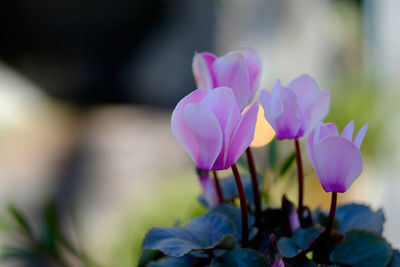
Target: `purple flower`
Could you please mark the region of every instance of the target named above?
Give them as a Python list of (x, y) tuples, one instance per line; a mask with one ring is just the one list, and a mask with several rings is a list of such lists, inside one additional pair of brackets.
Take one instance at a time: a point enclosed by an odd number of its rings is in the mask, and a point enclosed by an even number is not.
[(232, 89), (225, 87), (219, 87), (212, 90), (204, 89), (198, 89), (183, 98), (177, 105), (172, 113), (171, 124), (171, 128), (174, 135), (191, 157), (198, 167), (204, 170), (220, 170), (229, 168), (236, 162), (239, 157), (247, 148), (253, 139), (258, 109), (258, 103), (254, 104), (242, 115)]
[(308, 157), (321, 183), (323, 188), (327, 192), (337, 192), (341, 193), (345, 192), (362, 172), (363, 164), (362, 156), (359, 150), (367, 130), (368, 124), (364, 125), (359, 131), (353, 139), (352, 138), (354, 127), (354, 121), (351, 121), (345, 128), (340, 136), (338, 133), (337, 126), (332, 123), (319, 123), (316, 129), (308, 137), (306, 146)]
[(262, 65), (261, 60), (257, 53), (253, 50), (249, 48), (242, 48), (230, 52), (221, 57), (217, 57), (213, 54), (206, 52), (195, 54), (192, 65), (193, 72), (198, 88), (204, 88), (211, 89), (223, 86), (230, 87), (233, 91), (236, 98), (239, 104), (240, 111), (243, 111), (250, 103), (259, 86)]
[(278, 79), (274, 86), (272, 94), (264, 90), (261, 91), (260, 100), (264, 108), (265, 117), (275, 131), (278, 140), (300, 138), (306, 135), (315, 128), (318, 123), (326, 116), (329, 110), (330, 100), (330, 92), (327, 90), (320, 90), (316, 82), (311, 76), (304, 74), (292, 80), (287, 87), (283, 87)]

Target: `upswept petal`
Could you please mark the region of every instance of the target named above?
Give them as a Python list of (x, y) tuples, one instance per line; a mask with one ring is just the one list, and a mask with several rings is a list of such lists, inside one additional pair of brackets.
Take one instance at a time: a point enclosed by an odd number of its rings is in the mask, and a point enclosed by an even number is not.
[(216, 56), (212, 54), (207, 52), (202, 52), (204, 53), (195, 53), (192, 63), (192, 70), (196, 81), (197, 87), (210, 89), (214, 88), (214, 80), (212, 72), (212, 65), (216, 58)]
[(332, 123), (326, 123), (326, 124), (321, 122), (320, 125), (321, 125), (320, 127), (319, 140), (321, 140), (325, 138), (325, 137), (332, 136), (338, 136), (338, 130), (336, 124)]
[(243, 115), (234, 132), (230, 141), (229, 150), (226, 166), (230, 166), (234, 164), (243, 152), (248, 148), (252, 141), (254, 137), (254, 132), (257, 119), (258, 109), (258, 103), (254, 103)]
[(189, 104), (194, 103), (198, 103), (205, 97), (209, 90), (205, 89), (197, 89), (185, 97), (180, 101), (179, 101), (172, 114), (171, 121), (171, 130), (173, 134), (176, 138), (179, 141), (186, 151), (191, 151), (195, 150), (195, 141), (193, 136), (186, 123), (184, 116), (184, 108)]
[(353, 120), (349, 122), (346, 126), (342, 132), (341, 136), (345, 138), (351, 142), (352, 142), (352, 138), (354, 129), (354, 122)]
[(317, 123), (321, 121), (325, 118), (329, 111), (330, 103), (330, 91), (328, 90), (321, 90), (317, 101), (313, 107), (310, 114), (310, 119), (309, 123), (305, 132), (305, 135), (308, 135), (310, 131), (311, 131), (316, 128)]
[(251, 48), (239, 48), (241, 49), (234, 50), (228, 53), (229, 54), (238, 53), (242, 54), (245, 58), (249, 76), (250, 86), (250, 98), (252, 98), (256, 92), (259, 86), (261, 74), (262, 66), (262, 64), (260, 56)]
[(240, 112), (238, 109), (234, 109), (234, 107), (237, 107), (236, 100), (232, 90), (227, 87), (219, 87), (212, 90), (201, 100), (199, 104), (208, 108), (217, 118), (223, 132), (225, 131), (225, 127), (229, 118), (232, 114), (232, 110), (235, 114), (236, 118), (240, 119)]
[(364, 125), (358, 132), (355, 137), (353, 142), (355, 146), (356, 146), (359, 150), (361, 146), (367, 130), (368, 128), (368, 123)]
[(310, 112), (311, 106), (317, 102), (319, 95), (319, 89), (318, 85), (314, 79), (310, 75), (304, 74), (297, 77), (290, 82), (287, 87), (294, 91), (298, 98), (298, 101), (301, 113), (306, 112)]
[(230, 87), (233, 91), (241, 111), (247, 106), (250, 99), (249, 74), (247, 69), (245, 57), (238, 53), (233, 53), (218, 58), (214, 61), (213, 68), (213, 72), (216, 86), (225, 86)]
[(225, 166), (229, 143), (225, 140), (230, 140), (235, 127), (241, 118), (241, 114), (233, 92), (230, 88), (226, 87), (219, 87), (212, 90), (204, 97), (200, 103), (203, 106), (207, 107), (210, 111), (214, 113), (218, 120), (223, 134), (223, 139), (222, 148), (218, 157), (216, 161), (215, 160), (215, 165), (220, 166)]
[(279, 117), (274, 120), (276, 135), (278, 140), (289, 138), (295, 138), (297, 135), (301, 125), (301, 121), (299, 113), (298, 102), (297, 96), (295, 95), (293, 91), (287, 88), (283, 87), (279, 90), (280, 98), (283, 105), (283, 112), (279, 116)]
[(319, 166), (320, 175), (318, 176), (325, 191), (328, 192), (337, 192), (341, 193), (345, 192), (362, 172), (363, 164), (362, 155), (355, 145), (350, 141), (344, 138), (337, 136), (330, 136), (323, 139), (319, 144), (318, 152), (315, 156), (321, 159)]
[(221, 128), (215, 115), (205, 107), (198, 104), (189, 104), (184, 109), (184, 117), (189, 130), (193, 136), (193, 146), (191, 146), (191, 150), (187, 150), (193, 160), (199, 168), (210, 171), (216, 159), (220, 152), (222, 146), (223, 136)]
[(279, 78), (275, 83), (273, 89), (272, 94), (270, 93), (266, 90), (261, 90), (260, 95), (260, 101), (263, 106), (264, 110), (265, 119), (269, 122), (271, 126), (275, 129), (274, 123), (275, 119), (279, 117), (283, 111), (283, 104), (280, 95), (279, 91), (281, 87), (281, 84)]

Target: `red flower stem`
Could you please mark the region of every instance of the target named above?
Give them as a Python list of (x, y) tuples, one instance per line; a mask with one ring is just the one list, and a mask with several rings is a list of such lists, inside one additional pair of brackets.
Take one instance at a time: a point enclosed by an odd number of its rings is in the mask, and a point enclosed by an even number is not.
[(262, 217), (261, 212), (261, 200), (259, 187), (256, 168), (252, 152), (250, 147), (246, 148), (246, 153), (249, 170), (250, 170), (252, 183), (253, 199), (255, 207), (255, 212), (256, 226), (261, 226), (261, 221)]
[(303, 168), (301, 156), (300, 147), (298, 139), (295, 139), (294, 142), (295, 142), (296, 158), (297, 167), (298, 173), (298, 198), (299, 196), (298, 203), (298, 214), (301, 226), (303, 223), (303, 203), (304, 187), (304, 183)]
[[(330, 209), (328, 220), (325, 230), (325, 235), (326, 235), (328, 239), (328, 243), (330, 241), (330, 235), (333, 228), (335, 215), (336, 211), (337, 199), (337, 192), (332, 192), (331, 206)], [(330, 244), (326, 244), (328, 245)]]
[(217, 193), (219, 202), (220, 204), (225, 202), (222, 189), (220, 185), (218, 175), (217, 177), (217, 172), (215, 171), (213, 171), (214, 178), (215, 182), (216, 188)]
[(239, 195), (240, 201), (241, 214), (242, 228), (242, 248), (244, 248), (248, 246), (248, 231), (249, 233), (248, 224), (248, 218), (247, 203), (244, 190), (240, 176), (238, 169), (235, 163), (231, 167), (235, 180)]

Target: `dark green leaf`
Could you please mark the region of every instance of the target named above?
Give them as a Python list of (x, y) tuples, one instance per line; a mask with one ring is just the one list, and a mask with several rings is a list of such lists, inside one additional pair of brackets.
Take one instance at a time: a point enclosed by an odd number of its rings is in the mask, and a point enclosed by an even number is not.
[(211, 262), (210, 267), (244, 267), (248, 266), (255, 267), (263, 267), (268, 266), (265, 257), (259, 252), (255, 250), (249, 249), (234, 249), (236, 250), (231, 250), (225, 253), (221, 257), (213, 258)]
[(393, 250), (393, 254), (389, 264), (388, 267), (399, 267), (400, 265), (400, 254), (399, 250), (395, 249), (397, 250)]
[(25, 248), (13, 247), (3, 247), (1, 253), (1, 258), (4, 259), (19, 259), (26, 258), (24, 259), (37, 258), (38, 256), (38, 254), (34, 251)]
[(185, 256), (177, 258), (175, 257), (167, 257), (163, 259), (158, 262), (151, 262), (149, 265), (149, 267), (170, 267), (174, 266), (185, 267), (193, 266), (192, 265), (196, 260), (196, 258), (192, 256), (188, 255), (185, 255)]
[(296, 157), (296, 153), (294, 152), (291, 154), (290, 154), (284, 162), (280, 171), (280, 176), (283, 176), (289, 169), (293, 164), (295, 161)]
[(60, 227), (56, 208), (54, 202), (49, 202), (51, 203), (46, 203), (44, 209), (44, 222), (42, 232), (41, 240), (44, 245), (51, 251), (56, 254), (58, 253), (58, 240), (60, 236)]
[(236, 239), (234, 235), (236, 231), (235, 227), (231, 221), (224, 215), (214, 213), (216, 214), (207, 214), (196, 218), (192, 220), (186, 225), (182, 227), (153, 227), (145, 236), (142, 246), (143, 249), (158, 250), (169, 256), (180, 257), (194, 250), (201, 250), (217, 248), (233, 248), (236, 243)]
[(291, 266), (296, 267), (317, 267), (317, 266), (314, 262), (310, 260), (306, 257), (305, 256), (302, 256), (293, 258), (287, 259), (286, 259), (283, 261)]
[(389, 263), (392, 253), (392, 249), (386, 240), (374, 233), (363, 230), (354, 229), (346, 232), (344, 242), (336, 245), (330, 256), (330, 260), (334, 263), (351, 265), (357, 267), (384, 267)]
[(149, 262), (158, 260), (159, 258), (163, 257), (163, 255), (160, 251), (152, 250), (143, 250), (143, 251), (138, 263), (138, 267), (146, 267)]
[[(242, 232), (241, 211), (240, 209), (233, 205), (229, 204), (221, 204), (210, 209), (207, 213), (207, 214), (220, 213), (224, 215), (230, 219), (233, 223), (235, 227), (236, 231), (236, 237), (240, 242), (241, 240)], [(255, 220), (253, 216), (249, 214), (248, 217), (248, 222), (250, 229), (250, 233), (256, 233), (258, 232), (251, 229), (256, 229), (251, 227), (254, 223)], [(250, 239), (254, 236), (249, 236), (249, 240)]]
[(280, 251), (283, 257), (289, 258), (294, 257), (300, 253), (301, 251), (305, 250), (310, 247), (311, 243), (316, 239), (323, 230), (317, 227), (312, 228), (300, 229), (296, 231), (292, 238), (283, 237), (279, 240), (278, 245)]
[(309, 228), (303, 229), (301, 228), (297, 231), (295, 233), (292, 238), (295, 242), (298, 247), (302, 250), (304, 250), (309, 247), (313, 240), (323, 231), (321, 228), (315, 228)]
[(299, 250), (294, 240), (286, 237), (282, 237), (278, 242), (278, 247), (282, 257), (289, 258), (296, 256), (300, 251)]
[(365, 205), (357, 204), (350, 204), (346, 205), (337, 207), (336, 215), (336, 219), (340, 222), (340, 226), (339, 231), (343, 233), (350, 229), (355, 228), (363, 229), (372, 231), (378, 234), (381, 234), (383, 230), (383, 223), (385, 222), (385, 218), (383, 213), (381, 209), (375, 212), (371, 210), (371, 208)]

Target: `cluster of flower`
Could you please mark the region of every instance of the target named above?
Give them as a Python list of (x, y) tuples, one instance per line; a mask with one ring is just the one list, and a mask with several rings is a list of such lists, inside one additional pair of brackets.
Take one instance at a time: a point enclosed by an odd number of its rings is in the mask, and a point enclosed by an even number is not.
[[(193, 60), (193, 72), (198, 88), (180, 101), (172, 113), (171, 128), (174, 135), (196, 164), (203, 191), (203, 199), (210, 210), (204, 215), (193, 220), (184, 227), (172, 228), (152, 228), (143, 241), (143, 251), (160, 251), (167, 257), (156, 266), (250, 266), (283, 266), (288, 263), (294, 266), (315, 266), (319, 263), (328, 264), (333, 263), (360, 266), (385, 266), (398, 260), (398, 252), (392, 257), (393, 251), (388, 243), (380, 236), (384, 217), (381, 211), (373, 212), (366, 206), (354, 204), (338, 208), (339, 228), (335, 219), (337, 194), (346, 192), (363, 170), (363, 158), (359, 150), (369, 125), (364, 125), (353, 138), (354, 122), (350, 121), (340, 135), (336, 124), (321, 122), (329, 112), (330, 92), (319, 88), (314, 79), (308, 75), (302, 75), (294, 79), (286, 86), (282, 86), (279, 80), (273, 85), (272, 93), (264, 90), (257, 94), (260, 82), (262, 63), (256, 52), (249, 48), (242, 48), (218, 57), (210, 53), (196, 53)], [(259, 182), (250, 146), (253, 141), (260, 104), (263, 108), (265, 119), (275, 131), (278, 140), (293, 139), (295, 144), (298, 176), (299, 199), (297, 208), (283, 196), (280, 209), (266, 208), (261, 205)], [(302, 163), (299, 140), (306, 136), (306, 151), (310, 162), (325, 191), (333, 193), (329, 216), (318, 210), (311, 212), (303, 203), (304, 187)], [(247, 193), (235, 162), (245, 151), (251, 176), (251, 195)], [(232, 168), (236, 192), (233, 196), (240, 198), (240, 211), (229, 201), (233, 199), (226, 187), (230, 179), (218, 179), (216, 171)], [(221, 214), (235, 225), (235, 245), (230, 247), (225, 239), (231, 234), (228, 225), (223, 226)], [(379, 252), (372, 257), (371, 246), (379, 247)], [(381, 260), (379, 264), (373, 259), (378, 253)], [(210, 170), (215, 174), (212, 183), (209, 176)], [(355, 248), (359, 249), (352, 254), (345, 254)], [(359, 240), (370, 240), (360, 246)], [(313, 252), (313, 256), (306, 257), (307, 252)]]

